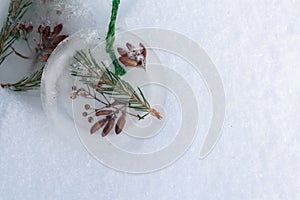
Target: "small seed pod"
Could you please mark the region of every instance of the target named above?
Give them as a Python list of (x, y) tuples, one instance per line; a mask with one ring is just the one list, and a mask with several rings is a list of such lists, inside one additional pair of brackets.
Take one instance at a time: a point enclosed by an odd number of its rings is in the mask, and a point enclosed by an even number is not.
[(113, 118), (109, 119), (109, 120), (107, 124), (104, 128), (102, 133), (102, 137), (104, 137), (109, 134), (109, 133), (112, 129), (114, 126), (115, 120), (116, 119)]
[(95, 123), (90, 130), (91, 135), (92, 134), (96, 132), (102, 127), (104, 126), (104, 125), (107, 121), (106, 117), (105, 119), (103, 119)]
[(94, 119), (93, 117), (89, 117), (88, 120), (89, 123), (91, 123), (95, 120)]
[(76, 100), (77, 94), (74, 92), (70, 94), (70, 98), (74, 100), (75, 98)]
[(120, 134), (122, 131), (125, 125), (126, 121), (126, 115), (123, 114), (118, 120), (116, 125), (115, 128), (115, 132), (116, 134)]
[(96, 116), (108, 115), (112, 113), (112, 110), (100, 110), (96, 112)]
[(87, 117), (88, 115), (88, 113), (87, 112), (83, 112), (82, 115), (83, 117)]
[(85, 104), (84, 107), (87, 111), (88, 110), (90, 109), (90, 105), (89, 104)]

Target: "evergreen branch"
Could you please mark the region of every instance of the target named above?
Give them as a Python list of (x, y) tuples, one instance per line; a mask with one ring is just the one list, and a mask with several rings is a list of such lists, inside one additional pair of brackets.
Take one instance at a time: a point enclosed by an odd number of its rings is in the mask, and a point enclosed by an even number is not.
[(28, 10), (32, 3), (32, 1), (30, 0), (11, 0), (8, 12), (8, 15), (1, 29), (0, 34), (0, 66), (8, 56), (14, 52), (10, 49), (11, 45), (19, 38), (12, 34), (13, 30), (17, 27), (19, 22), (23, 17)]
[(44, 66), (41, 67), (41, 68), (37, 70), (33, 73), (29, 75), (24, 77), (19, 81), (15, 83), (1, 84), (0, 85), (3, 88), (7, 88), (17, 92), (23, 92), (34, 89), (40, 87), (41, 80), (43, 72)]
[(116, 22), (118, 12), (120, 1), (121, 0), (113, 0), (112, 3), (112, 8), (110, 21), (106, 38), (106, 52), (109, 54), (115, 69), (115, 74), (118, 75), (124, 75), (126, 72), (124, 68), (119, 63), (114, 50), (113, 45), (115, 40), (115, 36)]
[[(96, 91), (102, 94), (108, 95), (112, 98), (118, 101), (129, 105), (127, 106), (137, 111), (147, 112), (144, 116), (151, 114), (159, 119), (163, 119), (160, 115), (156, 110), (151, 107), (145, 96), (140, 88), (138, 88), (135, 91), (132, 86), (127, 82), (123, 80), (117, 75), (111, 71), (104, 65), (101, 68), (92, 55), (90, 51), (88, 55), (84, 51), (79, 51), (74, 55), (75, 62), (72, 66), (71, 73), (73, 76), (80, 77), (80, 81), (84, 84), (90, 86), (92, 82), (95, 89), (97, 87)], [(143, 116), (138, 118), (143, 119)], [(99, 82), (101, 86), (99, 88)]]

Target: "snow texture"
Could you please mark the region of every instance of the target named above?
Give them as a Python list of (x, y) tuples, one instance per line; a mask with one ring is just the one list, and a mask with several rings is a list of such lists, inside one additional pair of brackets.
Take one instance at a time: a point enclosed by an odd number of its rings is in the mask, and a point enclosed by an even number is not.
[[(18, 94), (0, 89), (0, 198), (5, 200), (18, 199), (133, 199), (179, 199), (300, 199), (300, 122), (300, 78), (300, 1), (296, 0), (214, 0), (210, 1), (198, 0), (171, 0), (157, 1), (153, 0), (139, 1), (124, 0), (121, 7), (119, 25), (127, 29), (154, 26), (181, 32), (199, 43), (207, 52), (217, 67), (223, 80), (226, 94), (226, 117), (221, 139), (211, 154), (204, 161), (198, 158), (203, 139), (201, 135), (197, 137), (193, 145), (183, 157), (170, 167), (154, 173), (135, 175), (117, 172), (105, 167), (92, 158), (84, 149), (76, 136), (68, 138), (62, 137), (52, 127), (42, 110), (38, 95)], [(4, 80), (4, 69), (0, 68), (0, 81)], [(92, 10), (101, 10), (101, 0), (98, 5), (91, 8)], [(92, 21), (96, 24), (106, 24), (97, 20), (94, 15)], [(75, 1), (83, 4), (87, 1)]]

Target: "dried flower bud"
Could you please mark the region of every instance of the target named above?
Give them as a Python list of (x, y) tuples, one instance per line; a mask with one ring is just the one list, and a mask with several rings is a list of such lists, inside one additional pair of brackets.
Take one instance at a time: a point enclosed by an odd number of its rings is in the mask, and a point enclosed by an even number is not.
[(54, 27), (53, 34), (53, 35), (57, 35), (62, 31), (63, 27), (63, 25), (62, 24), (58, 24), (58, 25)]
[(109, 134), (109, 133), (112, 129), (114, 126), (115, 120), (116, 119), (113, 118), (109, 119), (109, 120), (107, 124), (104, 128), (102, 133), (102, 137), (104, 137)]
[(82, 115), (84, 117), (88, 116), (88, 113), (87, 112), (83, 112)]
[(103, 126), (104, 126), (104, 125), (107, 121), (106, 117), (105, 119), (103, 119), (95, 123), (90, 130), (91, 135), (92, 134), (96, 132)]
[(123, 114), (119, 119), (117, 122), (116, 126), (115, 127), (115, 132), (116, 134), (120, 134), (122, 131), (125, 125), (126, 121), (126, 115)]
[(95, 120), (94, 119), (93, 117), (89, 117), (88, 120), (89, 123), (91, 123)]
[(89, 104), (85, 104), (84, 107), (87, 111), (88, 110), (90, 109), (90, 105)]
[(75, 98), (76, 100), (77, 94), (74, 92), (70, 94), (70, 98), (74, 100)]
[(65, 35), (61, 35), (56, 37), (52, 40), (52, 44), (55, 45), (57, 45), (61, 42), (66, 38), (69, 37)]
[(130, 66), (134, 67), (138, 66), (138, 62), (134, 60), (124, 57), (120, 57), (119, 60), (121, 63), (127, 66)]
[(108, 115), (112, 113), (114, 111), (110, 110), (100, 110), (96, 112), (96, 116)]

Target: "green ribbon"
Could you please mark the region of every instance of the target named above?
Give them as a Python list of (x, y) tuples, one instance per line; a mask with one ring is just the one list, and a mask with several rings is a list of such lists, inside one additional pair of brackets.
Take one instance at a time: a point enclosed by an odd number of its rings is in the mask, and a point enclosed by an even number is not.
[(109, 54), (114, 66), (115, 72), (115, 74), (121, 76), (125, 74), (126, 74), (126, 70), (120, 65), (117, 58), (113, 47), (115, 39), (115, 33), (117, 16), (119, 8), (120, 2), (120, 0), (113, 0), (112, 3), (112, 8), (110, 21), (107, 34), (106, 37), (106, 52)]

